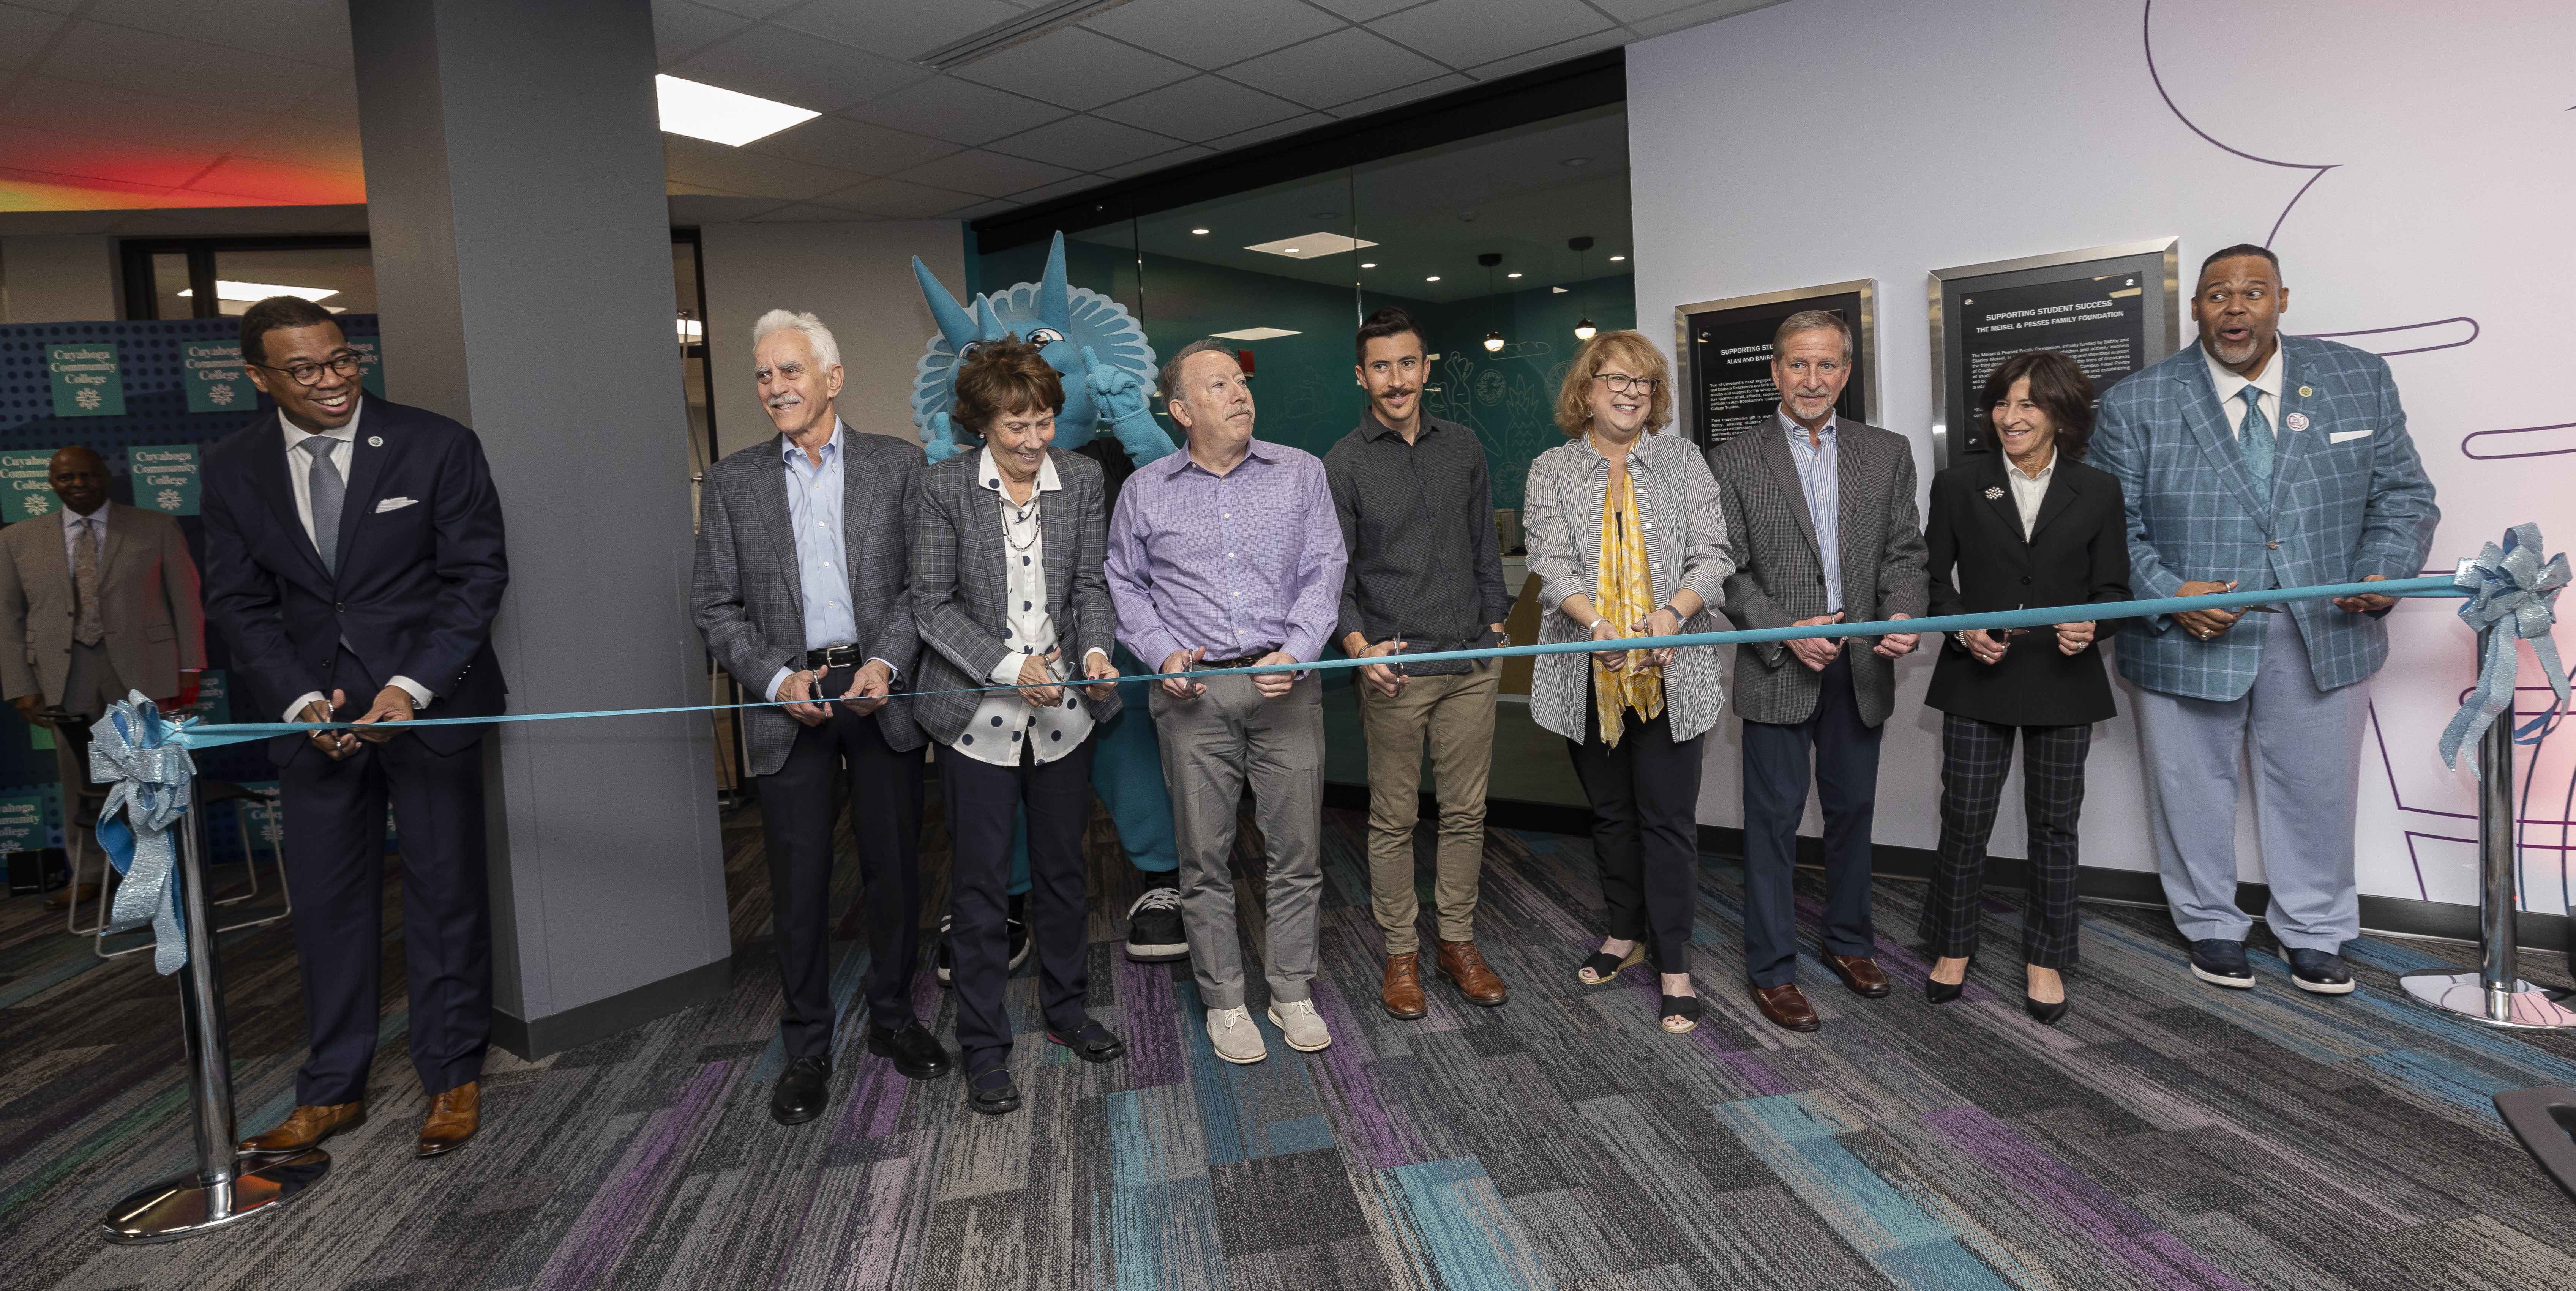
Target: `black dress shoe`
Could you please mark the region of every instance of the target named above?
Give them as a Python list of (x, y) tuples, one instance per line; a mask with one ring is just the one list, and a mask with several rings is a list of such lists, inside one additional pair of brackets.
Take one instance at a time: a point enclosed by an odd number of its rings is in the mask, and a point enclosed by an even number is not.
[(1066, 1047), (1084, 1061), (1096, 1064), (1111, 1062), (1123, 1056), (1125, 1049), (1123, 1041), (1098, 1022), (1090, 1022), (1070, 1034), (1048, 1031), (1048, 1038), (1052, 1043)]
[(1928, 968), (1925, 984), (1925, 995), (1928, 1002), (1935, 1004), (1945, 1004), (1959, 999), (1964, 991), (1967, 972), (1973, 970), (1973, 956), (1963, 968), (1962, 980), (1958, 983), (1943, 983), (1930, 977)]
[(1021, 1096), (1006, 1068), (994, 1068), (974, 1076), (968, 1084), (967, 1105), (976, 1112), (987, 1115), (1001, 1115), (1017, 1110), (1021, 1105)]
[(953, 1065), (950, 1056), (926, 1028), (915, 1022), (895, 1031), (871, 1027), (868, 1033), (867, 1048), (872, 1055), (890, 1058), (899, 1073), (908, 1078), (919, 1080), (942, 1078), (951, 1072)]
[(2231, 989), (2251, 989), (2255, 984), (2242, 940), (2204, 939), (2193, 942), (2189, 961), (2191, 973), (2201, 981)]
[(782, 1125), (795, 1125), (811, 1121), (821, 1114), (828, 1101), (828, 1086), (831, 1070), (829, 1059), (821, 1056), (791, 1058), (774, 1086), (770, 1107), (773, 1118)]
[(2045, 1025), (2054, 1025), (2064, 1016), (2068, 1008), (2068, 1002), (2064, 999), (2051, 1003), (2045, 1003), (2025, 994), (2025, 1010), (2035, 1020)]
[(2336, 953), (2312, 949), (2288, 949), (2287, 954), (2291, 967), (2293, 984), (2300, 990), (2314, 994), (2333, 995), (2350, 994), (2354, 989), (2354, 982), (2347, 967)]

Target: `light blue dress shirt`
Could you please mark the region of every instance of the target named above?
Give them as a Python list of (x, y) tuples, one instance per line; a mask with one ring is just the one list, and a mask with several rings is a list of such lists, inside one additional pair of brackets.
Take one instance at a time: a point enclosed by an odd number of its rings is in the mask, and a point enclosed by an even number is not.
[(1812, 442), (1806, 430), (1783, 412), (1777, 416), (1787, 438), (1816, 537), (1818, 555), (1825, 581), (1825, 613), (1829, 615), (1844, 610), (1843, 574), (1840, 567), (1838, 501), (1838, 417), (1830, 414)]
[[(804, 647), (809, 650), (856, 643), (856, 623), (849, 597), (843, 522), (845, 425), (836, 418), (831, 437), (822, 448), (818, 465), (782, 433), (778, 442), (785, 475), (788, 506), (795, 539), (804, 607)], [(783, 668), (767, 684), (767, 696), (772, 699), (793, 668)]]

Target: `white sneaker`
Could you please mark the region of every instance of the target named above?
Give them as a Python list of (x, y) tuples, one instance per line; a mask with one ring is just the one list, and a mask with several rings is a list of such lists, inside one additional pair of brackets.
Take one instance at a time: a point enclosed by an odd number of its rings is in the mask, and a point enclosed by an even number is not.
[(1246, 1007), (1240, 1006), (1228, 1009), (1207, 1009), (1206, 1030), (1216, 1054), (1226, 1061), (1238, 1064), (1253, 1064), (1267, 1058), (1266, 1046)]
[(1301, 1052), (1315, 1052), (1329, 1047), (1332, 1037), (1310, 999), (1272, 1004), (1267, 1013), (1269, 1020), (1280, 1028), (1288, 1045)]

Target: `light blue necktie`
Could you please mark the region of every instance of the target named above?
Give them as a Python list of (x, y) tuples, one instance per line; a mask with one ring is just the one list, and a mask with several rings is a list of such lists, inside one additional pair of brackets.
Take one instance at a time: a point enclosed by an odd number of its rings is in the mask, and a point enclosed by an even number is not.
[(336, 573), (336, 547), (345, 496), (345, 483), (330, 456), (336, 441), (327, 436), (313, 435), (297, 445), (309, 454), (308, 482), (313, 526), (313, 539), (326, 571)]
[(2253, 483), (2255, 493), (2269, 512), (2276, 441), (2271, 427), (2259, 405), (2260, 389), (2249, 384), (2239, 394), (2245, 404), (2245, 413), (2239, 434), (2239, 445), (2243, 463)]

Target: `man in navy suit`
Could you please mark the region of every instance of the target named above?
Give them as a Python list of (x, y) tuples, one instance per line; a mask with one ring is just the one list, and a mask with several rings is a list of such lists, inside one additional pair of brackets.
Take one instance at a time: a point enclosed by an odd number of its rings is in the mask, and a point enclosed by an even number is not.
[(328, 311), (294, 296), (256, 302), (242, 318), (242, 359), (251, 379), (280, 409), (219, 442), (204, 459), (205, 608), (231, 649), (233, 675), (252, 710), (290, 721), (356, 721), (373, 729), (322, 731), (270, 741), (284, 794), (285, 862), (298, 907), (294, 924), (310, 1052), (297, 1077), (297, 1108), (282, 1124), (241, 1144), (246, 1151), (295, 1151), (362, 1122), (367, 1075), (378, 1035), (383, 843), (389, 799), (401, 834), (410, 1052), (431, 1108), (415, 1146), (421, 1157), (457, 1148), (479, 1126), (478, 1077), (490, 1030), (491, 980), (479, 724), (393, 730), (409, 719), (498, 715), (507, 692), (488, 639), (507, 579), (501, 508), (477, 437), (440, 415), (362, 395), (357, 357)]

